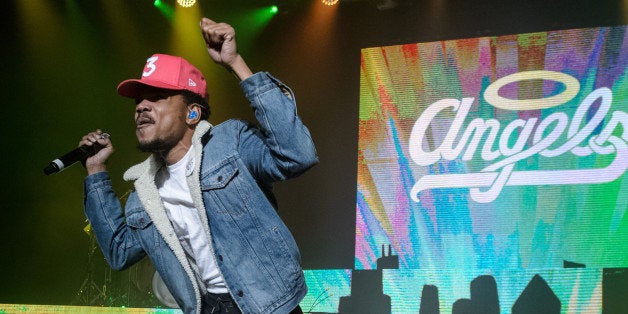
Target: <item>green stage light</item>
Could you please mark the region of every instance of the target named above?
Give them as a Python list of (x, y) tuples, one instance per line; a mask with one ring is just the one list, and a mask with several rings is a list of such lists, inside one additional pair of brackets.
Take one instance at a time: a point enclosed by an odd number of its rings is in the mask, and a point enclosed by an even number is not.
[(162, 14), (169, 20), (172, 21), (174, 16), (174, 9), (166, 3), (162, 2), (162, 0), (155, 0), (154, 2), (154, 6), (159, 9)]
[(238, 47), (244, 51), (253, 44), (258, 34), (263, 31), (270, 21), (276, 16), (280, 9), (278, 5), (263, 5), (265, 6), (253, 7), (244, 10), (240, 10), (231, 15), (229, 19), (237, 30), (238, 36)]
[(279, 9), (276, 5), (260, 8), (245, 13), (246, 19), (250, 21), (255, 21), (250, 25), (254, 28), (258, 28), (258, 29), (262, 28), (271, 20), (274, 15), (278, 13)]

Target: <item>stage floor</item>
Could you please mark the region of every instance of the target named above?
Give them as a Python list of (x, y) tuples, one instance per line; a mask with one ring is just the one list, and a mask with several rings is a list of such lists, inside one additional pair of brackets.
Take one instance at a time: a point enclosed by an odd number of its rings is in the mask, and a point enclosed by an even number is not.
[(43, 305), (21, 304), (0, 304), (0, 313), (70, 313), (125, 313), (140, 314), (147, 313), (180, 314), (183, 312), (178, 309), (161, 309), (139, 308), (111, 307), (80, 306), (58, 305)]

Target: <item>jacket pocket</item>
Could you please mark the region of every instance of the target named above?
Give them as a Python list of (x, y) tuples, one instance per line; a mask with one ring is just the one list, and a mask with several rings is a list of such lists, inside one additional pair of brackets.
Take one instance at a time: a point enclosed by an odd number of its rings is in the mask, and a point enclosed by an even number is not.
[(242, 187), (242, 179), (239, 177), (240, 171), (238, 167), (236, 158), (228, 158), (216, 167), (204, 173), (201, 177), (201, 189), (203, 193), (203, 198), (205, 202), (206, 210), (221, 214), (240, 215), (245, 211), (247, 195)]
[(140, 208), (136, 209), (131, 209), (126, 216), (126, 221), (127, 225), (134, 229), (146, 229), (152, 222), (150, 216), (143, 209)]
[(129, 209), (126, 215), (126, 224), (136, 236), (136, 238), (147, 252), (153, 250), (159, 246), (159, 239), (157, 231), (155, 228), (152, 220), (146, 211), (141, 207)]
[(206, 190), (221, 189), (225, 187), (236, 175), (238, 171), (237, 167), (231, 162), (226, 162), (217, 168), (203, 175), (202, 179), (201, 177), (202, 190)]

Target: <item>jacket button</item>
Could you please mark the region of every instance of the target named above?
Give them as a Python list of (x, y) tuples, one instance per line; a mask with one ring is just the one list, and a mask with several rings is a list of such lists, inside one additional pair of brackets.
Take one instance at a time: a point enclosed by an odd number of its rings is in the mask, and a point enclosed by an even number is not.
[(222, 176), (218, 176), (217, 180), (220, 181), (222, 181), (223, 177)]
[(243, 296), (243, 291), (239, 290), (237, 293), (238, 296), (241, 297)]
[(222, 255), (218, 255), (218, 257), (219, 261), (223, 261), (223, 259)]

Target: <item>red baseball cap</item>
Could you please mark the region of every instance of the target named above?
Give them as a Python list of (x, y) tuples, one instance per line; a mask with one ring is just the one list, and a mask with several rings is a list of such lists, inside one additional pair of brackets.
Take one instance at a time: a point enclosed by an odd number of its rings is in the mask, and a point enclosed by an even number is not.
[(180, 57), (163, 54), (155, 54), (148, 58), (140, 79), (129, 79), (122, 82), (118, 85), (117, 90), (119, 95), (130, 98), (136, 98), (139, 92), (143, 86), (147, 86), (164, 89), (173, 90), (187, 90), (206, 98), (207, 94), (206, 87), (206, 82), (201, 72), (186, 60)]

